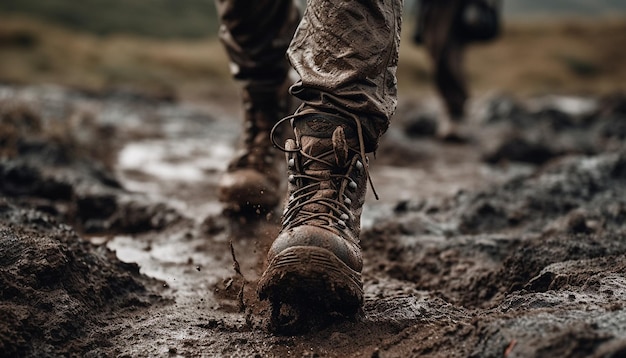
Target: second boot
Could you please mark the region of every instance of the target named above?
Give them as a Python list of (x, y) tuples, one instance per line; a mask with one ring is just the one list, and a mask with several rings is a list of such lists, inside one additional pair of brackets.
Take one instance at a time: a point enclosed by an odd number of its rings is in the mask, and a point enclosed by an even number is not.
[(275, 123), (285, 116), (289, 108), (289, 102), (286, 87), (275, 88), (245, 89), (243, 93), (244, 119), (244, 132), (242, 144), (238, 152), (229, 164), (226, 172), (221, 178), (218, 189), (219, 200), (224, 203), (227, 211), (240, 212), (250, 211), (259, 213), (270, 211), (276, 207), (282, 198), (280, 191), (281, 176), (277, 150), (273, 145), (270, 139), (270, 132)]

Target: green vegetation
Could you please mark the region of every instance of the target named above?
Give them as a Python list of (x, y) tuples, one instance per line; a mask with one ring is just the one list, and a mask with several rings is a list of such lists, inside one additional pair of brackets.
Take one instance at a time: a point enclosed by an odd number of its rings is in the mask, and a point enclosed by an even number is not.
[[(77, 30), (103, 35), (115, 33), (124, 33), (163, 38), (193, 38), (214, 36), (218, 28), (214, 0), (0, 0), (0, 18), (9, 14), (33, 17)], [(507, 19), (524, 19), (540, 16), (552, 18), (564, 16), (581, 16), (585, 17), (626, 14), (626, 0), (503, 0), (503, 10)], [(417, 0), (405, 0), (405, 16), (410, 19)]]
[[(0, 14), (0, 83), (54, 83), (92, 91), (104, 91), (129, 88), (161, 95), (195, 99), (220, 98), (237, 100), (236, 87), (230, 76), (227, 57), (220, 43), (215, 37), (162, 39), (123, 33), (107, 36), (101, 36), (83, 31), (72, 31), (63, 26), (16, 15)], [(473, 96), (496, 90), (520, 94), (555, 93), (605, 93), (625, 90), (626, 76), (626, 29), (626, 17), (609, 19), (546, 19), (542, 22), (506, 22), (503, 36), (493, 43), (468, 46), (466, 60), (466, 68)], [(434, 93), (431, 62), (423, 47), (414, 45), (409, 39), (413, 26), (412, 21), (405, 21), (398, 71), (398, 81), (401, 96), (420, 96)], [(150, 0), (156, 3), (166, 0)]]
[(215, 4), (213, 0), (1, 0), (0, 5), (0, 14), (21, 14), (36, 17), (74, 29), (102, 35), (117, 33), (130, 33), (153, 37), (178, 38), (195, 38), (211, 36), (215, 34), (217, 29)]
[(0, 20), (0, 82), (19, 83), (54, 83), (87, 90), (102, 91), (119, 88), (130, 88), (166, 96), (192, 93), (202, 97), (212, 94), (212, 88), (224, 89), (224, 83), (232, 83), (224, 50), (216, 38), (190, 39), (158, 39), (125, 34), (106, 36), (99, 36), (82, 32), (71, 31), (64, 27), (17, 16)]

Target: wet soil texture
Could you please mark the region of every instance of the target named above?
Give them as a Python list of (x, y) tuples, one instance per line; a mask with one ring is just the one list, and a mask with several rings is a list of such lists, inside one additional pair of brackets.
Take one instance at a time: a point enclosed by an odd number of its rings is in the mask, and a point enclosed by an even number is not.
[(544, 96), (520, 100), (509, 96), (497, 96), (474, 102), (464, 142), (450, 143), (435, 140), (436, 123), (431, 100), (403, 100), (372, 164), (372, 180), (382, 200), (368, 196), (362, 220), (365, 304), (362, 317), (325, 326), (297, 335), (274, 335), (267, 330), (269, 307), (256, 297), (256, 284), (265, 264), (265, 253), (279, 229), (279, 213), (272, 213), (256, 218), (225, 216), (216, 198), (216, 185), (236, 147), (240, 127), (239, 108), (212, 103), (180, 103), (157, 100), (130, 93), (91, 95), (62, 88), (0, 86), (0, 356), (74, 356), (395, 357), (626, 357), (626, 98), (622, 95), (591, 97)]

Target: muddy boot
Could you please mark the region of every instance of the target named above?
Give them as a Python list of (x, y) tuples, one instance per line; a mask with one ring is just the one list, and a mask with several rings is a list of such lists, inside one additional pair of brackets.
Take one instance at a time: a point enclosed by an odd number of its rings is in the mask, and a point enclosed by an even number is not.
[(442, 141), (450, 143), (467, 143), (471, 141), (471, 136), (467, 129), (467, 126), (462, 116), (454, 117), (450, 118), (444, 115), (439, 119), (437, 131), (437, 137)]
[(286, 88), (281, 90), (253, 92), (249, 90), (244, 91), (243, 100), (245, 113), (244, 122), (245, 131), (241, 148), (229, 165), (219, 184), (219, 200), (225, 204), (224, 212), (228, 214), (260, 214), (273, 210), (282, 198), (280, 191), (280, 181), (281, 175), (279, 166), (278, 151), (273, 145), (270, 139), (270, 132), (275, 123), (286, 115), (289, 106)]
[(296, 333), (318, 325), (324, 325), (335, 318), (353, 316), (360, 311), (364, 299), (361, 279), (362, 259), (359, 243), (360, 219), (368, 178), (364, 160), (364, 150), (360, 149), (358, 137), (353, 129), (331, 117), (314, 114), (294, 122), (296, 141), (289, 139), (286, 143), (288, 174), (288, 197), (282, 220), (282, 229), (268, 252), (268, 266), (259, 282), (258, 293), (261, 300), (268, 299), (272, 306), (270, 329), (279, 333)]

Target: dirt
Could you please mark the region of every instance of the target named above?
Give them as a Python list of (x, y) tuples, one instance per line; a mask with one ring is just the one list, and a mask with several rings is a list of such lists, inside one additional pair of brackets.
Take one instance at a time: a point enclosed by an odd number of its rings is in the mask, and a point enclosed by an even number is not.
[(431, 99), (402, 98), (397, 114), (372, 163), (372, 181), (381, 199), (377, 201), (369, 192), (362, 219), (365, 304), (363, 317), (338, 322), (298, 335), (278, 335), (267, 331), (268, 307), (255, 296), (256, 283), (265, 266), (265, 253), (279, 229), (279, 211), (255, 219), (226, 216), (216, 198), (216, 185), (236, 147), (240, 124), (238, 108), (231, 103), (166, 101), (130, 93), (89, 94), (52, 86), (0, 86), (0, 356), (221, 356), (386, 357), (409, 356), (456, 357), (617, 357), (626, 356), (626, 98), (622, 93), (603, 97), (546, 95), (521, 99), (501, 94), (475, 101), (466, 128), (469, 142), (449, 143), (436, 140), (436, 107)]

